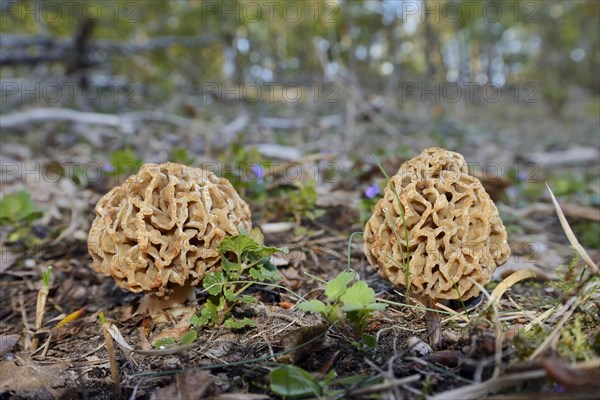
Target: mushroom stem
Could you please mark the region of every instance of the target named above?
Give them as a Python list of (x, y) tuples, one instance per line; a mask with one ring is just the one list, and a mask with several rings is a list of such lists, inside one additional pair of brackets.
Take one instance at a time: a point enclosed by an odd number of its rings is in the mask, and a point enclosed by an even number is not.
[(435, 304), (435, 300), (429, 296), (425, 296), (420, 299), (423, 304), (427, 309), (425, 315), (427, 330), (428, 337), (430, 346), (434, 349), (438, 349), (441, 348), (441, 320), (438, 312)]
[(138, 308), (137, 313), (148, 313), (152, 314), (175, 306), (184, 304), (187, 300), (193, 298), (194, 291), (194, 287), (190, 285), (186, 285), (184, 286), (176, 286), (170, 294), (168, 298), (159, 298), (149, 295), (145, 295), (142, 299)]

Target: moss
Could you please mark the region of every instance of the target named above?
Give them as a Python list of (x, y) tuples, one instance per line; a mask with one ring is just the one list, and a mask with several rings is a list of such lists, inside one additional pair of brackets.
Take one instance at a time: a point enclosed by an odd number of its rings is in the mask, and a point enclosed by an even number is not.
[(519, 332), (519, 334), (515, 337), (514, 342), (515, 348), (520, 358), (524, 359), (530, 356), (546, 337), (550, 330), (540, 325), (536, 325), (531, 327), (531, 329), (525, 329)]
[(593, 340), (587, 336), (583, 329), (582, 316), (578, 315), (572, 325), (568, 329), (566, 327), (562, 330), (558, 346), (558, 349), (561, 355), (571, 360), (589, 360), (592, 353), (592, 348), (589, 343)]

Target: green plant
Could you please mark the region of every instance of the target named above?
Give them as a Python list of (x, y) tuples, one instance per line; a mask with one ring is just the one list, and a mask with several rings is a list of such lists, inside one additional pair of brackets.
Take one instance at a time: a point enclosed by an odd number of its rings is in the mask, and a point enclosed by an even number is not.
[(257, 227), (248, 232), (242, 232), (238, 235), (225, 237), (219, 247), (221, 258), (221, 270), (208, 273), (204, 277), (203, 286), (209, 296), (199, 316), (192, 317), (191, 321), (194, 326), (218, 326), (222, 325), (229, 328), (238, 329), (248, 326), (255, 326), (256, 322), (250, 318), (236, 319), (231, 315), (232, 309), (239, 304), (248, 304), (258, 302), (255, 297), (243, 294), (244, 291), (254, 284), (260, 282), (276, 282), (280, 277), (276, 269), (268, 260), (271, 255), (278, 252), (287, 252), (287, 249), (265, 246), (263, 234)]
[(315, 299), (298, 304), (297, 308), (305, 312), (310, 312), (322, 315), (328, 323), (339, 329), (357, 348), (373, 348), (376, 344), (376, 338), (371, 335), (365, 334), (368, 319), (372, 316), (373, 311), (381, 311), (387, 308), (387, 304), (377, 303), (374, 290), (364, 281), (359, 280), (351, 284), (355, 279), (355, 273), (346, 271), (339, 274), (326, 284), (325, 293), (327, 297), (327, 303)]
[(286, 191), (283, 196), (282, 203), (287, 214), (292, 215), (297, 225), (300, 226), (302, 218), (307, 218), (310, 220), (315, 220), (321, 216), (326, 212), (322, 209), (318, 208), (316, 203), (318, 198), (314, 180), (310, 180), (306, 182), (301, 182), (299, 181), (295, 183), (295, 190)]
[(156, 341), (153, 345), (154, 348), (162, 349), (170, 347), (176, 344), (181, 345), (187, 345), (193, 343), (197, 338), (197, 334), (196, 330), (191, 329), (185, 333), (178, 339), (170, 337), (160, 339)]
[(21, 191), (4, 195), (0, 201), (0, 225), (9, 225), (16, 226), (29, 223), (43, 216), (43, 212), (37, 208), (29, 193), (25, 191)]
[(270, 389), (274, 394), (287, 398), (294, 398), (310, 396), (314, 396), (318, 398), (342, 398), (348, 389), (373, 385), (381, 381), (381, 376), (373, 376), (357, 375), (341, 378), (337, 378), (334, 370), (329, 371), (322, 379), (318, 379), (307, 371), (299, 367), (290, 365), (279, 365), (269, 373)]
[(563, 329), (560, 336), (559, 345), (559, 351), (569, 359), (574, 360), (589, 360), (593, 352), (592, 348), (588, 342), (588, 337), (583, 330), (582, 317), (581, 315), (577, 315), (571, 327)]
[(600, 223), (593, 221), (580, 221), (572, 225), (575, 233), (580, 239), (581, 244), (584, 246), (592, 249), (600, 247)]
[(110, 154), (109, 159), (110, 163), (113, 168), (112, 173), (116, 180), (129, 174), (130, 175), (136, 173), (144, 163), (143, 159), (137, 157), (137, 156), (133, 150), (129, 148), (124, 149), (115, 151)]

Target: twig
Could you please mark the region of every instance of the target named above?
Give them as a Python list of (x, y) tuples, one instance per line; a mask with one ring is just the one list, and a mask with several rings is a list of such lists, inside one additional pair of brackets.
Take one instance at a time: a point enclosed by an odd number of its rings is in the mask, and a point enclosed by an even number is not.
[(54, 121), (65, 121), (75, 123), (93, 124), (109, 126), (120, 129), (126, 133), (132, 133), (136, 124), (142, 121), (151, 121), (169, 124), (184, 128), (190, 128), (194, 125), (194, 120), (189, 119), (175, 115), (158, 112), (134, 112), (118, 115), (88, 112), (59, 108), (34, 108), (23, 111), (15, 112), (0, 116), (0, 129), (16, 128), (27, 125), (32, 123)]

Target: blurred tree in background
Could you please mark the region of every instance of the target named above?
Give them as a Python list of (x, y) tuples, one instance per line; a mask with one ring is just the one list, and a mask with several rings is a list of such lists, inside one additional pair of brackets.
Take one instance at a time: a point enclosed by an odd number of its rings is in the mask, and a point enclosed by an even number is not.
[(242, 85), (254, 82), (293, 81), (299, 84), (349, 79), (372, 91), (390, 95), (401, 91), (403, 82), (449, 82), (506, 85), (531, 81), (539, 82), (543, 96), (557, 114), (567, 99), (567, 87), (575, 85), (597, 94), (600, 90), (599, 73), (600, 59), (598, 23), (600, 4), (595, 1), (538, 1), (358, 0), (257, 1), (253, 0), (205, 1), (91, 1), (77, 3), (66, 1), (2, 1), (1, 78), (10, 79), (17, 77), (39, 81), (74, 75), (83, 83), (111, 86), (118, 82), (136, 81), (146, 99), (166, 101), (173, 93), (197, 95), (215, 87), (206, 84)]

